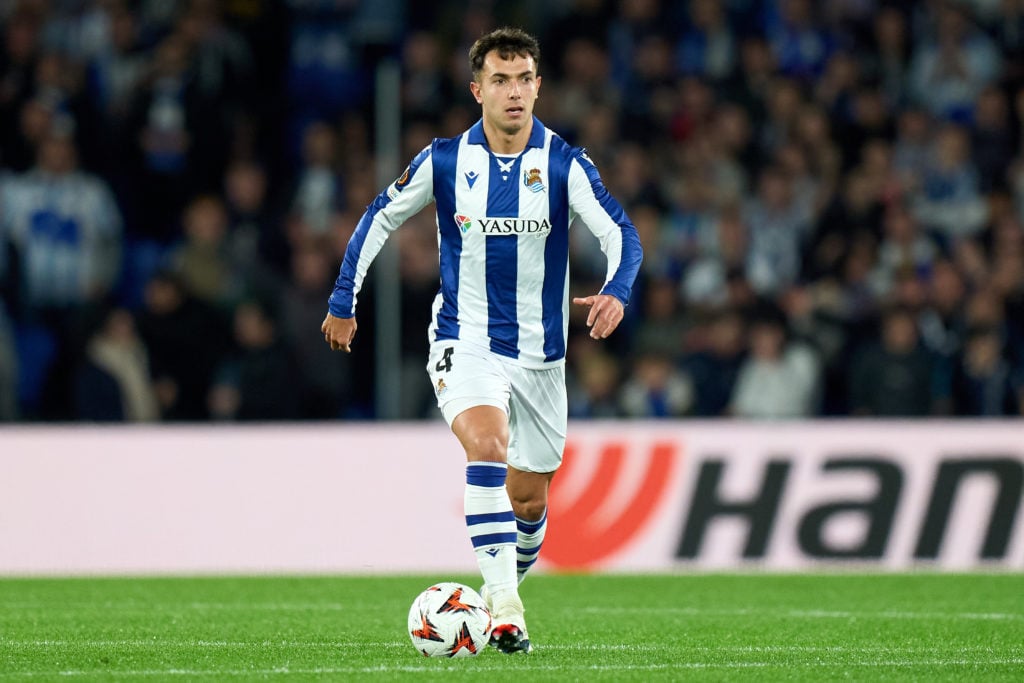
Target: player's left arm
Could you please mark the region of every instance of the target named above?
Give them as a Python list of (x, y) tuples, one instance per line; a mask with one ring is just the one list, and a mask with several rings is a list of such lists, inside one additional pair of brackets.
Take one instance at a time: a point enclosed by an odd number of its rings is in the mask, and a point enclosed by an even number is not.
[(642, 262), (643, 252), (637, 231), (619, 203), (606, 189), (595, 166), (582, 150), (575, 155), (569, 171), (569, 203), (572, 214), (579, 217), (599, 240), (600, 246), (608, 261), (606, 281), (599, 294), (574, 298), (573, 303), (590, 307), (587, 322), (591, 336), (596, 339), (608, 337), (616, 328), (624, 317), (624, 308), (628, 304), (632, 287)]

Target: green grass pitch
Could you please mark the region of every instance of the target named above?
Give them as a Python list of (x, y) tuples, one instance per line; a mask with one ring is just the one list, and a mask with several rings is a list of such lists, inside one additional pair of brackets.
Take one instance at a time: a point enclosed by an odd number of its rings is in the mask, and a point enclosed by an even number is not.
[(476, 658), (448, 660), (422, 658), (414, 649), (405, 630), (407, 610), (416, 594), (434, 581), (455, 579), (477, 586), (471, 577), (339, 577), (0, 579), (0, 681), (341, 681), (362, 680), (671, 681), (874, 680), (1024, 681), (1024, 574), (874, 574), (778, 575), (753, 573), (638, 576), (532, 575), (522, 587), (534, 653), (509, 657), (489, 649)]

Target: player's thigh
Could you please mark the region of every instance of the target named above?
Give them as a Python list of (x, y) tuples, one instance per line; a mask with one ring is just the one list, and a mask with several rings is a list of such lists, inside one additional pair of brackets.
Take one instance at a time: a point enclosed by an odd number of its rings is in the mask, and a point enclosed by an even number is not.
[(445, 340), (431, 343), (427, 368), (439, 409), (450, 427), (457, 416), (468, 409), (478, 406), (491, 406), (501, 409), (507, 416), (509, 412), (510, 384), (504, 366), (487, 351), (455, 340)]
[(508, 465), (524, 472), (541, 473), (554, 472), (560, 466), (565, 445), (567, 424), (567, 402), (564, 366), (540, 370), (517, 368), (511, 372), (512, 376), (509, 417), (509, 434)]

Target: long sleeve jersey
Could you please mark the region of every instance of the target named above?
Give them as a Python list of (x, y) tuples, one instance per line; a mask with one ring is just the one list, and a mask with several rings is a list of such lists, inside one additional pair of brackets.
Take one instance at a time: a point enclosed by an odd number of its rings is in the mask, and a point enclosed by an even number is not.
[(607, 192), (593, 163), (582, 149), (572, 147), (534, 117), (531, 136), (523, 153), (513, 156), (495, 155), (488, 146), (481, 121), (456, 138), (436, 139), (416, 157), (401, 176), (375, 199), (362, 217), (348, 245), (328, 307), (333, 316), (354, 317), (357, 294), (369, 266), (391, 232), (433, 200), (436, 206), (441, 283), (433, 307), (430, 340), (467, 340), (527, 367), (543, 368), (564, 362), (569, 307), (569, 227), (578, 216), (598, 239), (608, 261), (606, 281), (601, 291), (626, 304), (643, 256), (637, 231), (618, 202)]

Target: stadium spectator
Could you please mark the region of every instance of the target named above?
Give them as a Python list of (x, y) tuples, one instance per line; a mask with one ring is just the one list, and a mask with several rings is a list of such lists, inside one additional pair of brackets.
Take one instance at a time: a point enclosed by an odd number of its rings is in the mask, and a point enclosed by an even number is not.
[(98, 301), (109, 292), (118, 274), (122, 229), (120, 213), (108, 186), (102, 179), (79, 168), (77, 150), (70, 134), (54, 131), (41, 141), (35, 166), (28, 172), (7, 177), (0, 189), (4, 228), (16, 251), (22, 280), (22, 305), (33, 312), (79, 306)]
[(1002, 354), (1003, 341), (998, 329), (991, 327), (978, 327), (968, 331), (959, 360), (953, 375), (952, 392), (956, 415), (968, 416), (999, 416), (1016, 415), (1020, 413), (1012, 381), (1011, 367)]
[(425, 120), (437, 122), (452, 94), (442, 58), (442, 51), (435, 34), (425, 31), (419, 31), (408, 36), (403, 46), (402, 59), (403, 66), (402, 87), (402, 111), (406, 121)]
[(681, 290), (686, 303), (704, 308), (712, 308), (730, 303), (728, 283), (736, 279), (746, 269), (749, 240), (749, 232), (739, 207), (734, 205), (726, 205), (715, 217), (714, 233), (710, 240), (691, 262), (685, 272)]
[(923, 343), (929, 348), (942, 357), (950, 359), (958, 352), (962, 345), (964, 329), (963, 309), (966, 296), (966, 288), (962, 275), (955, 265), (947, 259), (939, 257), (929, 266), (930, 276), (928, 286), (928, 300), (925, 308), (919, 315), (918, 323)]
[(872, 40), (873, 48), (870, 52), (868, 74), (879, 83), (882, 91), (889, 102), (900, 107), (904, 106), (909, 98), (909, 77), (911, 53), (913, 46), (908, 28), (908, 18), (906, 12), (900, 8), (892, 5), (881, 7), (874, 19), (872, 29)]
[(734, 77), (726, 86), (727, 100), (735, 102), (748, 112), (752, 120), (760, 122), (765, 120), (767, 99), (777, 80), (777, 63), (767, 42), (758, 34), (744, 36), (741, 43), (739, 56), (741, 65)]
[(766, 117), (761, 123), (757, 141), (760, 153), (765, 160), (771, 159), (779, 147), (793, 139), (798, 119), (805, 102), (800, 86), (795, 80), (775, 76), (764, 96), (763, 103)]
[(944, 124), (936, 136), (933, 155), (926, 164), (919, 192), (915, 194), (913, 210), (919, 221), (938, 236), (946, 246), (966, 237), (974, 236), (983, 228), (987, 218), (987, 208), (981, 193), (980, 181), (977, 170), (971, 161), (970, 139), (966, 130), (957, 124)]
[(278, 324), (266, 303), (252, 298), (239, 304), (234, 312), (233, 330), (236, 349), (218, 368), (208, 396), (208, 406), (213, 420), (230, 421), (259, 421), (296, 419), (299, 415), (299, 386), (296, 380), (298, 374), (292, 350), (281, 336)]
[(231, 259), (228, 230), (228, 216), (222, 199), (216, 195), (202, 195), (191, 200), (185, 210), (183, 218), (184, 241), (170, 255), (170, 264), (181, 278), (189, 293), (209, 305), (228, 310), (241, 298), (244, 284), (239, 266)]
[(934, 357), (920, 345), (915, 321), (911, 311), (901, 308), (893, 308), (883, 312), (878, 340), (865, 348), (855, 357), (850, 369), (850, 407), (852, 415), (884, 417), (920, 417), (935, 414), (939, 397), (932, 392), (937, 369)]
[(154, 387), (163, 419), (171, 421), (197, 421), (209, 418), (206, 400), (214, 372), (229, 348), (230, 334), (222, 313), (208, 306), (189, 294), (179, 276), (170, 271), (157, 271), (146, 284), (142, 307), (138, 320), (139, 331), (148, 349)]
[(745, 320), (740, 312), (726, 308), (712, 313), (710, 318), (693, 331), (695, 349), (685, 354), (681, 362), (681, 367), (694, 386), (693, 415), (703, 417), (716, 417), (725, 415), (745, 353)]
[(688, 5), (688, 21), (676, 45), (676, 63), (679, 72), (685, 75), (694, 75), (715, 83), (721, 83), (733, 76), (737, 60), (737, 39), (732, 27), (729, 23), (725, 6), (721, 0), (695, 0)]
[(603, 51), (607, 51), (613, 9), (610, 3), (603, 0), (569, 0), (563, 3), (550, 3), (551, 6), (562, 5), (562, 14), (547, 25), (543, 43), (549, 47), (546, 52), (545, 60), (551, 67), (554, 74), (564, 73), (566, 69), (564, 63), (564, 51), (578, 39), (599, 47)]
[(757, 293), (767, 296), (775, 295), (796, 282), (800, 274), (802, 249), (811, 231), (812, 216), (808, 208), (799, 204), (794, 195), (792, 180), (781, 167), (771, 166), (764, 169), (759, 176), (757, 195), (743, 208), (743, 219), (749, 229), (749, 248), (746, 267), (747, 277)]
[(216, 136), (198, 129), (209, 127), (215, 119), (215, 114), (203, 100), (190, 77), (190, 56), (188, 43), (181, 36), (173, 34), (162, 40), (152, 53), (149, 68), (142, 86), (135, 90), (124, 135), (133, 165), (127, 170), (129, 183), (124, 186), (135, 199), (131, 232), (141, 238), (165, 243), (174, 240), (177, 218), (188, 198), (199, 190), (195, 182), (201, 175), (196, 171), (203, 153), (197, 149), (200, 141), (210, 142)]
[[(801, 108), (795, 123), (795, 128), (792, 142), (779, 151), (778, 158), (783, 165), (789, 167), (787, 159), (792, 158), (792, 150), (802, 153), (802, 165), (806, 180), (811, 182), (812, 189), (810, 209), (818, 217), (838, 187), (843, 160), (840, 148), (834, 141), (832, 127), (826, 110), (815, 104), (809, 104)], [(798, 169), (790, 168), (791, 173)]]
[(887, 207), (881, 221), (884, 233), (877, 252), (877, 259), (871, 275), (872, 285), (880, 299), (892, 290), (898, 273), (909, 271), (915, 274), (927, 273), (938, 256), (939, 251), (934, 241), (921, 231), (913, 214), (900, 204), (894, 204)]
[(300, 415), (305, 418), (322, 419), (337, 418), (346, 414), (352, 403), (352, 360), (350, 355), (333, 353), (318, 336), (309, 334), (309, 329), (316, 329), (323, 317), (323, 307), (333, 288), (333, 268), (335, 260), (331, 251), (324, 248), (323, 242), (304, 243), (292, 252), (292, 276), (282, 295), (282, 334), (286, 342), (294, 351), (299, 373)]
[(893, 145), (893, 164), (901, 192), (910, 195), (919, 190), (932, 154), (932, 135), (933, 121), (927, 112), (921, 108), (910, 107), (900, 111), (896, 117), (896, 130)]
[[(619, 416), (620, 412), (618, 393), (620, 382), (620, 366), (611, 355), (602, 351), (583, 353), (567, 370), (568, 415), (572, 418), (613, 418)], [(570, 349), (575, 347), (570, 343)]]
[(113, 2), (104, 23), (109, 25), (107, 40), (101, 42), (85, 65), (86, 93), (97, 121), (97, 134), (104, 153), (96, 155), (96, 165), (111, 181), (115, 188), (125, 187), (133, 160), (124, 136), (131, 123), (130, 118), (137, 89), (142, 85), (148, 74), (150, 58), (142, 42), (142, 28), (138, 15), (124, 2)]
[(8, 168), (17, 171), (27, 170), (34, 162), (35, 155), (27, 146), (20, 123), (24, 106), (35, 94), (35, 83), (34, 76), (40, 48), (40, 18), (28, 8), (19, 7), (7, 18), (3, 28), (2, 52), (0, 56), (0, 161)]
[(295, 174), (296, 182), (294, 189), (290, 192), (289, 211), (293, 226), (290, 230), (292, 242), (325, 235), (330, 228), (333, 215), (345, 206), (345, 189), (338, 165), (338, 135), (332, 126), (323, 121), (310, 124), (303, 133), (302, 166)]
[(982, 90), (993, 83), (1000, 76), (1001, 62), (999, 54), (990, 38), (970, 22), (967, 8), (955, 2), (940, 2), (932, 17), (934, 34), (916, 44), (911, 63), (911, 88), (915, 101), (940, 119), (948, 119), (967, 122), (975, 101)]
[(733, 416), (749, 418), (800, 418), (816, 414), (820, 388), (820, 364), (816, 354), (807, 344), (791, 339), (780, 310), (757, 314), (748, 327), (749, 353), (739, 369), (735, 385), (730, 399), (728, 413)]
[(834, 49), (834, 39), (822, 24), (816, 23), (815, 4), (808, 0), (779, 0), (767, 3), (765, 31), (781, 73), (808, 82), (820, 76), (829, 57)]
[(24, 173), (6, 177), (0, 189), (3, 229), (13, 248), (18, 298), (13, 305), (20, 327), (29, 327), (38, 338), (29, 345), (27, 361), (40, 364), (28, 375), (38, 379), (39, 385), (28, 390), (30, 395), (40, 394), (40, 404), (24, 411), (53, 419), (71, 418), (71, 383), (74, 369), (84, 349), (80, 325), (86, 310), (108, 296), (119, 273), (122, 232), (121, 216), (108, 186), (102, 179), (78, 168), (77, 148), (67, 131), (51, 132), (40, 144), (36, 166)]
[(804, 275), (812, 279), (817, 279), (837, 274), (850, 253), (853, 244), (858, 240), (874, 238), (882, 223), (883, 207), (868, 173), (857, 170), (845, 176), (841, 193), (833, 197), (821, 216), (809, 244), (804, 261)]
[(147, 350), (136, 331), (133, 315), (125, 309), (116, 308), (102, 314), (97, 331), (89, 338), (84, 361), (76, 374), (75, 387), (75, 418), (81, 420), (107, 422), (156, 422), (160, 414), (155, 391), (151, 381)]
[(332, 120), (348, 111), (359, 110), (370, 92), (372, 76), (362, 63), (362, 53), (355, 18), (359, 3), (291, 2), (291, 32), (285, 77), (288, 116), (285, 141), (289, 160), (297, 159), (301, 149), (303, 132), (311, 122)]
[(676, 367), (671, 356), (655, 352), (639, 353), (633, 364), (632, 370), (626, 378), (620, 391), (620, 415), (632, 418), (676, 418), (684, 416), (690, 411), (693, 401), (693, 388), (690, 379)]
[(569, 139), (577, 138), (584, 123), (597, 107), (617, 109), (619, 105), (619, 93), (617, 89), (609, 86), (609, 60), (607, 54), (597, 43), (578, 37), (564, 47), (564, 77), (558, 84), (560, 96), (549, 101), (545, 100), (537, 101), (544, 115), (563, 130)]
[(985, 193), (1006, 188), (1008, 184), (1008, 172), (1018, 142), (1010, 124), (1010, 110), (1005, 93), (999, 88), (994, 86), (985, 89), (979, 95), (974, 107), (972, 120), (971, 137), (972, 163), (978, 171), (980, 190)]
[(288, 259), (290, 248), (278, 217), (271, 205), (268, 173), (265, 167), (256, 161), (240, 159), (230, 163), (225, 173), (223, 196), (228, 219), (228, 231), (226, 242), (228, 260), (236, 267), (247, 289), (269, 290), (281, 287), (280, 281), (286, 277), (289, 269)]
[(687, 323), (680, 308), (677, 283), (671, 277), (659, 276), (647, 281), (643, 297), (642, 315), (632, 336), (632, 347), (639, 353), (650, 353), (664, 356), (676, 361), (682, 352)]

